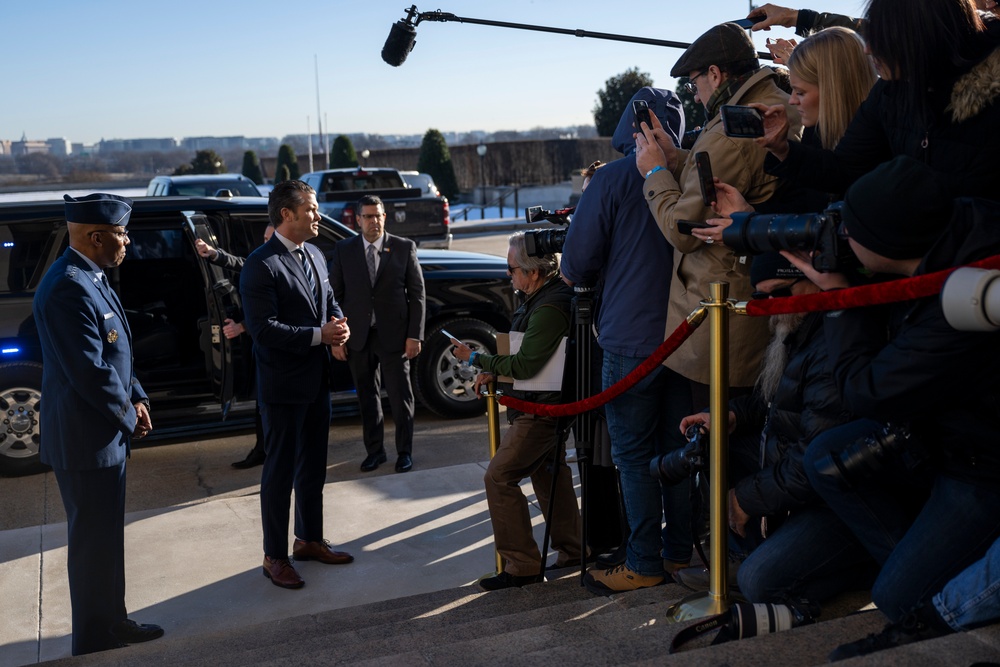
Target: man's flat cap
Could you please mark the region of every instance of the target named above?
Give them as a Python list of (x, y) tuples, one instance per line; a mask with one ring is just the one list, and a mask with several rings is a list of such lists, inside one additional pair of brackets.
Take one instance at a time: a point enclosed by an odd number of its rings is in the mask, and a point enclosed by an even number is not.
[(103, 193), (96, 193), (87, 196), (74, 199), (68, 195), (64, 195), (65, 209), (65, 217), (67, 222), (83, 224), (122, 226), (127, 226), (132, 209), (133, 203), (131, 199), (125, 197)]
[(743, 60), (756, 59), (758, 54), (746, 30), (733, 23), (725, 23), (713, 27), (693, 42), (685, 51), (670, 71), (670, 75), (677, 78), (686, 77), (693, 71), (703, 70), (712, 65), (721, 65)]

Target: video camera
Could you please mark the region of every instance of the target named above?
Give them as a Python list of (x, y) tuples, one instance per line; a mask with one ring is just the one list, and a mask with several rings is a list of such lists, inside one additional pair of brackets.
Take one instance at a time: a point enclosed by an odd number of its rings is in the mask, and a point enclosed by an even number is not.
[(813, 269), (827, 273), (857, 266), (858, 262), (846, 241), (847, 237), (842, 227), (841, 210), (844, 202), (836, 202), (819, 214), (782, 214), (732, 213), (732, 225), (723, 230), (722, 242), (737, 254), (757, 254), (781, 250), (799, 250), (811, 253)]
[(528, 255), (532, 257), (542, 257), (549, 254), (561, 253), (575, 207), (571, 207), (552, 211), (546, 210), (541, 206), (533, 206), (525, 209), (525, 219), (528, 224), (533, 224), (544, 221), (559, 225), (565, 225), (562, 229), (542, 230), (533, 230), (525, 233), (525, 248)]

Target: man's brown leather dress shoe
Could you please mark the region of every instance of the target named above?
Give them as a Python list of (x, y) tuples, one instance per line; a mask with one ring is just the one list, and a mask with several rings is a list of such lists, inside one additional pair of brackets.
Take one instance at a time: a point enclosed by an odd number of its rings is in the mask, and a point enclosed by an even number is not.
[(263, 572), (266, 577), (270, 579), (273, 584), (280, 587), (291, 589), (296, 589), (300, 588), (304, 585), (304, 581), (298, 574), (288, 559), (273, 559), (264, 555)]
[(350, 563), (354, 560), (353, 556), (345, 552), (332, 550), (330, 543), (327, 540), (306, 542), (297, 538), (293, 542), (293, 555), (296, 561), (300, 561), (315, 560), (325, 564), (346, 564)]

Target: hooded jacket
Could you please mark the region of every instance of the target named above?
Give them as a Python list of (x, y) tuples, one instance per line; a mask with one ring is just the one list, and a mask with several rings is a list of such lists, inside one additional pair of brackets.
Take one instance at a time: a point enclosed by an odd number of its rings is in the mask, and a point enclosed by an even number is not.
[[(596, 317), (599, 333), (598, 341), (602, 349), (613, 354), (630, 357), (648, 357), (662, 342), (672, 270), (672, 248), (658, 231), (642, 195), (642, 177), (636, 169), (632, 104), (630, 100), (612, 138), (612, 146), (626, 156), (598, 169), (579, 201), (564, 244), (561, 266), (562, 274), (573, 283), (599, 286), (600, 302)], [(684, 120), (680, 98), (671, 91), (646, 87), (636, 93), (631, 100), (643, 99), (677, 143), (684, 130)]]
[(861, 106), (835, 150), (831, 151), (790, 142), (788, 157), (781, 163), (770, 153), (765, 164), (768, 173), (791, 180), (797, 185), (833, 192), (843, 192), (859, 177), (895, 156), (906, 155), (922, 161), (941, 174), (947, 185), (960, 196), (997, 198), (997, 182), (1000, 177), (1000, 131), (1000, 48), (996, 48), (957, 80), (952, 87), (949, 101), (939, 118), (928, 127), (916, 123), (904, 111), (902, 97), (904, 82), (879, 80)]
[[(722, 126), (720, 115), (716, 115), (706, 123), (690, 152), (679, 149), (678, 164), (674, 171), (662, 170), (650, 175), (642, 185), (647, 203), (662, 234), (674, 248), (674, 276), (672, 280), (666, 330), (667, 336), (709, 296), (709, 283), (717, 281), (728, 281), (730, 297), (747, 300), (752, 292), (749, 277), (750, 258), (738, 256), (721, 244), (706, 244), (695, 237), (681, 234), (676, 225), (678, 220), (701, 221), (718, 216), (702, 200), (695, 154), (704, 150), (710, 157), (713, 175), (737, 189), (752, 206), (771, 199), (778, 187), (778, 179), (763, 170), (766, 151), (752, 139), (727, 137)], [(755, 383), (763, 351), (769, 337), (766, 318), (743, 318), (730, 319), (730, 384), (747, 388)], [(801, 136), (800, 115), (788, 106), (788, 95), (777, 87), (773, 70), (762, 66), (725, 103), (743, 105), (754, 102), (770, 105), (782, 104), (789, 108), (790, 137)], [(704, 384), (709, 384), (709, 327), (703, 326), (682, 346), (663, 363), (688, 379)]]

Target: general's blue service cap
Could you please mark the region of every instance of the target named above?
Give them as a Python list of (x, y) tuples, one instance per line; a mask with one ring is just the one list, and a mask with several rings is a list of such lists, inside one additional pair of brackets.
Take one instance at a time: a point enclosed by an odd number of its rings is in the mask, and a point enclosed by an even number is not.
[(74, 199), (68, 195), (64, 195), (66, 220), (71, 223), (122, 226), (127, 226), (132, 209), (133, 201), (125, 197), (103, 193), (97, 193)]

